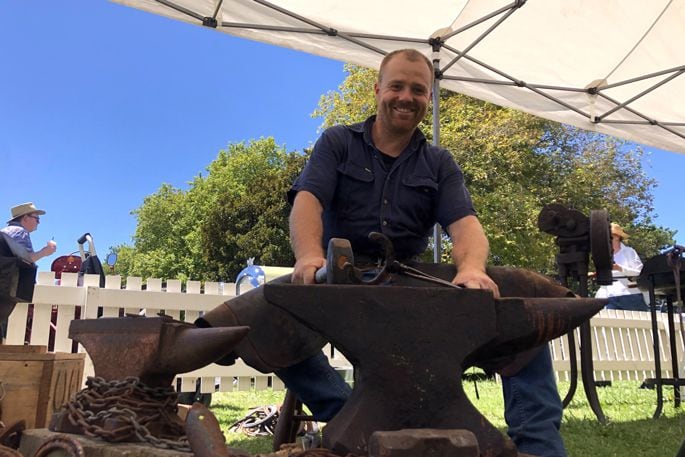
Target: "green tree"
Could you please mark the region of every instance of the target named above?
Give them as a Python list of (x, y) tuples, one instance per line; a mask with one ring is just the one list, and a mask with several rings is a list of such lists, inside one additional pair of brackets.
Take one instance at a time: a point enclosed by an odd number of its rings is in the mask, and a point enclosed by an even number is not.
[(196, 176), (185, 191), (163, 183), (158, 191), (146, 198), (141, 206), (132, 213), (138, 218), (132, 246), (124, 245), (116, 247), (119, 258), (115, 271), (126, 276), (132, 276), (231, 281), (235, 279), (249, 257), (255, 257), (257, 263), (273, 265), (292, 265), (293, 261), (289, 246), (287, 223), (288, 206), (284, 194), (300, 170), (306, 157), (302, 154), (288, 153), (271, 138), (263, 138), (246, 143), (230, 144), (227, 149), (219, 152), (216, 159), (207, 167), (207, 174)]
[[(633, 228), (635, 245), (643, 256), (654, 255), (663, 244), (672, 243), (673, 232), (653, 225), (653, 189), (656, 184), (642, 169), (643, 152), (640, 148), (613, 138), (563, 125), (443, 90), (440, 95), (440, 144), (451, 152), (462, 168), (475, 205), (490, 241), (493, 263), (532, 268), (540, 271), (553, 272), (555, 247), (553, 237), (540, 232), (537, 227), (537, 216), (546, 203), (560, 203), (589, 215), (591, 209), (607, 208), (611, 219)], [(349, 75), (339, 88), (322, 96), (314, 116), (323, 117), (323, 128), (340, 123), (359, 122), (375, 111), (373, 85), (378, 74), (373, 70), (347, 65)], [(428, 139), (432, 141), (432, 120), (430, 112), (421, 127)]]
[(306, 156), (298, 154), (282, 154), (276, 166), (264, 170), (254, 177), (250, 187), (244, 191), (220, 200), (209, 212), (200, 228), (204, 256), (207, 260), (207, 270), (221, 277), (234, 277), (245, 265), (246, 259), (254, 257), (257, 264), (276, 266), (293, 266), (294, 260), (289, 243), (288, 216), (290, 208), (285, 199), (286, 192), (303, 167)]
[(126, 276), (177, 278), (187, 279), (195, 273), (188, 268), (189, 257), (185, 255), (190, 249), (187, 242), (189, 231), (187, 224), (187, 211), (191, 210), (188, 204), (187, 193), (168, 184), (163, 184), (157, 192), (145, 198), (141, 207), (131, 212), (137, 219), (136, 231), (133, 238), (134, 242), (133, 246), (122, 245), (115, 249), (118, 255), (118, 260), (115, 268), (116, 272)]
[[(631, 144), (601, 135), (558, 124), (443, 90), (440, 96), (441, 145), (450, 150), (462, 168), (480, 218), (490, 239), (492, 263), (531, 268), (543, 272), (554, 271), (554, 238), (537, 230), (537, 217), (544, 204), (560, 203), (589, 215), (591, 209), (606, 208), (612, 220), (618, 222), (633, 234), (632, 244), (643, 258), (656, 254), (661, 247), (673, 243), (674, 231), (653, 225), (653, 191), (656, 184), (642, 169), (643, 150)], [(115, 247), (120, 259), (115, 270), (125, 276), (196, 278), (228, 281), (234, 279), (249, 257), (255, 257), (257, 264), (289, 266), (294, 262), (289, 245), (285, 193), (304, 165), (307, 155), (287, 152), (270, 138), (228, 145), (207, 168), (207, 175), (196, 175), (186, 191), (164, 184), (132, 213), (139, 219), (132, 244)], [(313, 115), (323, 118), (322, 127), (361, 121), (375, 112), (374, 83), (377, 72), (347, 64), (348, 76), (337, 90), (323, 95)], [(430, 113), (421, 126), (430, 142), (432, 138), (432, 121)]]

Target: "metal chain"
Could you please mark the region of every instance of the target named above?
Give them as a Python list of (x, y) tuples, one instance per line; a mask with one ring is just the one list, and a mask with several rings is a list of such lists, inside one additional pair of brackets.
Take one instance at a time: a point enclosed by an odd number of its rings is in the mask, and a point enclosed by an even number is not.
[[(106, 381), (98, 377), (88, 377), (86, 388), (77, 393), (75, 399), (64, 406), (68, 413), (68, 418), (72, 425), (79, 427), (85, 435), (97, 437), (110, 442), (138, 441), (148, 443), (154, 447), (189, 452), (191, 449), (182, 426), (172, 419), (176, 417), (178, 396), (173, 388), (153, 388), (145, 386), (138, 378), (130, 377), (123, 380)], [(156, 433), (150, 432), (153, 427)]]

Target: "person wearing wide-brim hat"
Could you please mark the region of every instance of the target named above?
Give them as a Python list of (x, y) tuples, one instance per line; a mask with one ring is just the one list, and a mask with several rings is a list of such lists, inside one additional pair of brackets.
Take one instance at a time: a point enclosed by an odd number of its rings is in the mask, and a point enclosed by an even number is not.
[(39, 209), (31, 202), (27, 202), (15, 206), (10, 209), (11, 216), (7, 223), (8, 225), (0, 230), (13, 239), (20, 245), (26, 248), (32, 261), (35, 262), (44, 257), (54, 254), (56, 250), (56, 243), (53, 241), (48, 241), (42, 249), (35, 251), (31, 242), (30, 233), (36, 230), (40, 222), (40, 216), (47, 213), (43, 210)]
[(630, 237), (618, 223), (611, 223), (611, 237), (613, 253), (613, 265), (612, 272), (614, 279), (612, 285), (600, 287), (595, 298), (608, 298), (609, 302), (605, 308), (610, 309), (618, 309), (638, 311), (650, 311), (641, 292), (631, 279), (639, 275), (643, 265), (636, 251), (622, 242)]

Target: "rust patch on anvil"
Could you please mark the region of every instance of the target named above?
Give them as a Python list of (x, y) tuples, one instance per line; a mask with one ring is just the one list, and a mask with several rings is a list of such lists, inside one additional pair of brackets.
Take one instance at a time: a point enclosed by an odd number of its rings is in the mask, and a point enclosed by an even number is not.
[(497, 328), (497, 337), (487, 344), (482, 346), (467, 358), (464, 367), (476, 365), (510, 355), (539, 346), (563, 335), (575, 328), (598, 312), (605, 305), (606, 300), (590, 298), (566, 298), (538, 297), (536, 298), (503, 298), (496, 300)]
[(83, 345), (93, 361), (96, 376), (108, 380), (117, 380), (132, 377), (139, 378), (142, 383), (150, 387), (159, 386), (167, 387), (176, 375), (206, 366), (228, 353), (247, 333), (250, 327), (197, 328), (191, 324), (174, 320), (168, 316), (154, 317), (129, 316), (121, 318), (109, 318), (74, 320), (70, 326), (69, 337)]

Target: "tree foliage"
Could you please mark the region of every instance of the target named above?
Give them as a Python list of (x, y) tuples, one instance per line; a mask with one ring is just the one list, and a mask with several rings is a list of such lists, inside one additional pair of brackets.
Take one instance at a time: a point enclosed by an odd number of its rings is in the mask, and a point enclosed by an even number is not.
[[(451, 152), (462, 169), (476, 208), (490, 241), (493, 263), (532, 268), (541, 271), (553, 270), (555, 248), (553, 236), (539, 232), (536, 218), (545, 204), (560, 203), (589, 215), (592, 209), (606, 208), (612, 220), (620, 223), (634, 234), (631, 241), (643, 258), (656, 254), (661, 247), (672, 242), (673, 232), (653, 225), (653, 189), (657, 183), (646, 175), (642, 167), (643, 152), (640, 148), (617, 139), (563, 125), (443, 90), (440, 95), (440, 144)], [(375, 111), (373, 87), (377, 72), (348, 64), (349, 76), (337, 90), (323, 95), (314, 115), (324, 117), (323, 127), (345, 122), (359, 122)], [(420, 127), (432, 142), (432, 119), (430, 114)]]
[(147, 197), (141, 206), (132, 213), (138, 218), (132, 246), (123, 245), (116, 248), (120, 257), (115, 270), (123, 275), (132, 276), (232, 281), (245, 265), (248, 258), (254, 257), (257, 264), (292, 266), (293, 260), (289, 245), (287, 219), (289, 209), (284, 194), (303, 166), (305, 155), (288, 153), (270, 137), (246, 143), (230, 144), (207, 168), (207, 174), (196, 176), (185, 191), (164, 183), (157, 192)]
[[(611, 218), (632, 234), (631, 243), (643, 258), (655, 255), (661, 247), (673, 243), (674, 231), (653, 225), (653, 191), (656, 184), (642, 169), (643, 151), (634, 145), (613, 138), (563, 125), (442, 90), (440, 97), (440, 144), (450, 150), (462, 168), (476, 208), (490, 241), (492, 263), (530, 268), (544, 272), (553, 272), (556, 249), (553, 237), (538, 231), (537, 216), (546, 203), (559, 203), (587, 214), (593, 209), (606, 208)], [(163, 183), (158, 191), (147, 197), (134, 213), (138, 221), (132, 245), (118, 246), (117, 272), (127, 276), (192, 278), (231, 281), (252, 256), (257, 264), (288, 266), (294, 262), (288, 240), (288, 206), (283, 196), (305, 164), (306, 154), (288, 153), (270, 137), (245, 143), (230, 144), (208, 167), (206, 175), (197, 175), (185, 191)], [(323, 119), (322, 127), (359, 122), (375, 112), (374, 84), (377, 75), (375, 71), (347, 65), (348, 76), (337, 90), (323, 95), (313, 115)], [(432, 121), (430, 113), (420, 127), (432, 142)]]

